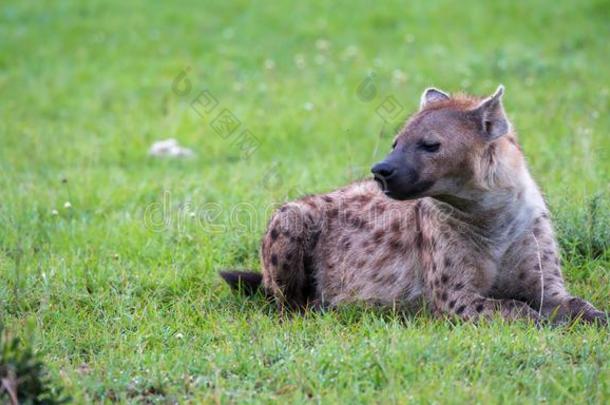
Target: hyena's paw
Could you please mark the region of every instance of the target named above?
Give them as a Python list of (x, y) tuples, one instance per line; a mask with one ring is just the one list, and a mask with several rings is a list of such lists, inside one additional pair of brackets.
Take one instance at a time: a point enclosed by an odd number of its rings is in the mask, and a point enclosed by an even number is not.
[(587, 301), (577, 297), (572, 297), (566, 301), (566, 306), (568, 310), (569, 314), (572, 319), (579, 319), (588, 323), (594, 323), (603, 326), (608, 325), (609, 319), (609, 315), (606, 313), (597, 309)]

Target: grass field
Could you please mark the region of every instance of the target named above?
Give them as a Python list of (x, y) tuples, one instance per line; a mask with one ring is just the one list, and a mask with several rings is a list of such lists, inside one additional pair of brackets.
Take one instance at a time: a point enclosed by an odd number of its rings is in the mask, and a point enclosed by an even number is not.
[[(408, 316), (354, 307), (280, 321), (275, 310), (258, 298), (250, 300), (232, 295), (215, 273), (222, 267), (258, 268), (257, 245), (272, 207), (301, 194), (326, 191), (367, 175), (370, 166), (388, 152), (394, 127), (418, 106), (419, 93), (428, 85), (489, 95), (500, 82), (506, 86), (505, 102), (533, 172), (551, 207), (562, 248), (565, 277), (571, 291), (608, 310), (610, 297), (610, 94), (610, 5), (609, 1), (449, 2), (273, 2), (212, 2), (30, 1), (3, 1), (0, 11), (0, 320), (17, 335), (33, 340), (54, 379), (77, 403), (121, 401), (263, 402), (494, 403), (608, 403), (610, 399), (610, 330), (580, 325), (538, 329), (519, 323), (452, 324), (424, 313)], [(192, 159), (154, 159), (146, 154), (153, 141), (172, 137), (196, 152)], [(217, 133), (216, 116), (225, 109), (241, 123), (234, 134)], [(388, 100), (399, 103), (396, 115), (379, 114)]]

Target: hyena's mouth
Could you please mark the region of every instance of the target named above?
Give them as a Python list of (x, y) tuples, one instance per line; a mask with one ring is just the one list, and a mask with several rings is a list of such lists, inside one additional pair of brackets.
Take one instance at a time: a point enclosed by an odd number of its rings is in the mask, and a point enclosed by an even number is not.
[(384, 194), (386, 196), (390, 198), (400, 200), (405, 199), (400, 197), (403, 197), (392, 190), (388, 187), (388, 181), (385, 177), (375, 174), (373, 178), (379, 187), (380, 189)]
[(426, 192), (434, 185), (434, 181), (421, 181), (407, 187), (388, 187), (388, 184), (382, 178), (380, 182), (375, 178), (383, 193), (389, 198), (400, 201), (420, 198), (424, 197)]
[(388, 187), (387, 180), (382, 176), (375, 174), (373, 177), (375, 181), (383, 192), (387, 194), (388, 190)]

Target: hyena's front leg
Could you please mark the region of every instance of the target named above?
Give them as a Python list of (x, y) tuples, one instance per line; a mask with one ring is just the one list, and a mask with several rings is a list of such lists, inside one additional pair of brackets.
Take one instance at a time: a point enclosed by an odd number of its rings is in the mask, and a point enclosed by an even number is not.
[(521, 260), (512, 276), (514, 285), (511, 289), (534, 308), (539, 310), (545, 316), (556, 322), (564, 322), (576, 319), (591, 323), (608, 324), (608, 315), (601, 311), (585, 300), (571, 295), (566, 291), (561, 271), (558, 249), (554, 239), (548, 216), (544, 215), (536, 219), (531, 233), (524, 238), (519, 249)]
[(531, 260), (527, 260), (518, 268), (519, 290), (519, 296), (531, 305), (534, 309), (538, 309), (543, 315), (556, 323), (560, 323), (575, 320), (579, 320), (590, 323), (598, 323), (604, 325), (608, 323), (608, 315), (594, 307), (591, 303), (581, 298), (572, 296), (565, 288), (563, 280), (558, 264), (554, 260), (539, 264), (538, 255), (534, 255)]
[(455, 315), (466, 320), (476, 320), (482, 318), (491, 318), (499, 314), (506, 320), (513, 320), (524, 319), (539, 322), (539, 314), (523, 302), (510, 299), (494, 299), (483, 296), (479, 291), (481, 270), (468, 263), (460, 262), (455, 263), (449, 258), (444, 258), (442, 263), (433, 263), (426, 273), (427, 277), (426, 284), (429, 300), (436, 312)]
[(604, 325), (608, 324), (608, 315), (594, 307), (591, 303), (581, 298), (570, 295), (565, 289), (563, 283), (560, 277), (550, 278), (545, 277), (544, 270), (541, 279), (539, 271), (532, 271), (529, 284), (523, 286), (523, 291), (527, 291), (529, 295), (521, 294), (533, 308), (538, 308), (541, 313), (555, 323), (560, 323), (573, 320), (580, 320), (589, 323), (596, 323)]

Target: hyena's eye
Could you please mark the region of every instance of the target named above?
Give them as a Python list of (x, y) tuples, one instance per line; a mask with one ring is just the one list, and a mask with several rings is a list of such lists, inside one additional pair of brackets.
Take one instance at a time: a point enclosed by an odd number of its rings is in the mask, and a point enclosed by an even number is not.
[(422, 141), (418, 143), (418, 148), (426, 152), (433, 153), (437, 152), (440, 148), (441, 144), (439, 142), (429, 141)]
[(395, 149), (397, 144), (397, 140), (394, 140), (392, 144), (391, 149), (393, 150)]

